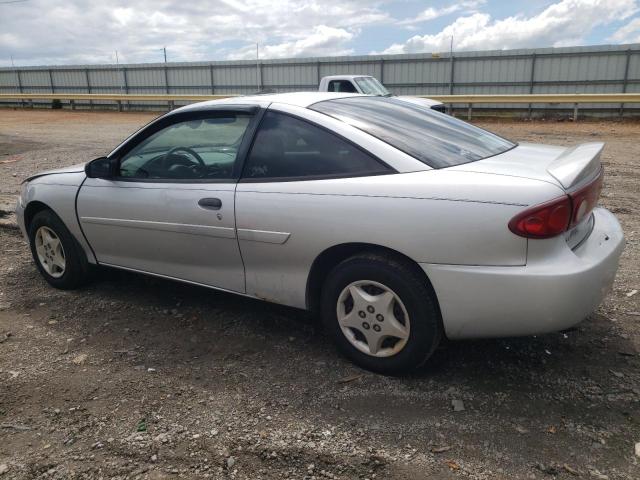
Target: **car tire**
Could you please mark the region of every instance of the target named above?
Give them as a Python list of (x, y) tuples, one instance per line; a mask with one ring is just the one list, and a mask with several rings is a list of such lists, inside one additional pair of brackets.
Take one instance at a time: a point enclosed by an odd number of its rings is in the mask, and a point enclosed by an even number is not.
[(353, 256), (339, 263), (329, 274), (322, 289), (321, 300), (321, 312), (325, 328), (333, 337), (340, 351), (355, 363), (366, 369), (389, 375), (405, 373), (424, 364), (436, 349), (443, 335), (442, 322), (436, 297), (432, 287), (416, 266), (405, 260), (391, 255), (372, 253)]
[(66, 290), (78, 288), (87, 282), (89, 278), (89, 266), (85, 255), (78, 243), (59, 217), (52, 210), (43, 210), (35, 214), (29, 225), (28, 232), (32, 256), (39, 271), (48, 283), (56, 288)]

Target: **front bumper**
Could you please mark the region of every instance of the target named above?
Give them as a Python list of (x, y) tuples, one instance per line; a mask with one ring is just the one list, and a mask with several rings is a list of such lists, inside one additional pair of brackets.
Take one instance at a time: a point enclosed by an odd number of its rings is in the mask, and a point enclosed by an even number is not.
[(596, 309), (611, 288), (618, 266), (618, 261), (624, 246), (623, 232), (615, 216), (606, 209), (599, 208), (594, 210), (594, 227), (589, 237), (573, 251), (569, 248), (563, 236), (545, 240), (533, 240), (528, 243), (527, 265), (521, 266), (499, 267), (421, 264), (432, 283), (439, 301), (446, 335), (451, 339), (518, 336), (537, 334), (566, 329), (580, 322)]
[(23, 204), (22, 193), (17, 200), (15, 211), (16, 215), (17, 223), (24, 238), (28, 241), (28, 234), (26, 230), (24, 219), (25, 206)]

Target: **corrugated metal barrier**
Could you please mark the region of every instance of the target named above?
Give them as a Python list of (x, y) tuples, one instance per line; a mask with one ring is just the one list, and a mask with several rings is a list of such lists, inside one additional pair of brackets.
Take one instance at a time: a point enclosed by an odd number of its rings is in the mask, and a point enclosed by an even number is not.
[[(437, 97), (447, 95), (605, 94), (622, 93), (640, 93), (640, 44), (625, 45), (532, 49), (456, 53), (361, 56), (249, 61), (227, 61), (178, 63), (0, 68), (0, 94), (83, 94), (148, 95), (240, 95), (266, 91), (275, 92), (316, 90), (321, 76), (336, 74), (364, 74), (376, 76), (395, 94)], [(573, 115), (576, 103), (534, 103), (521, 96), (523, 103), (495, 99), (486, 103), (470, 102), (475, 110), (515, 110), (533, 116), (554, 111), (565, 111)], [(580, 113), (627, 115), (640, 114), (640, 106), (613, 101), (609, 102), (580, 103)], [(168, 108), (167, 100), (126, 98), (123, 109), (139, 109)], [(76, 108), (106, 107), (117, 108), (117, 100), (74, 100)], [(0, 97), (1, 104), (24, 105), (24, 101)], [(50, 106), (50, 100), (33, 98), (35, 105)], [(465, 106), (456, 101), (457, 109), (468, 110)], [(175, 105), (183, 104), (186, 100), (173, 100)], [(65, 96), (65, 105), (69, 105), (70, 99)]]

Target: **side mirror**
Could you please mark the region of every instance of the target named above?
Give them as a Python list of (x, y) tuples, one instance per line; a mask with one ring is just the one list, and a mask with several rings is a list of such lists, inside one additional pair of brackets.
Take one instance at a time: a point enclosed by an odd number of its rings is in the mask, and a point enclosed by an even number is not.
[(111, 167), (112, 163), (110, 159), (106, 157), (101, 157), (91, 161), (85, 165), (85, 173), (88, 178), (100, 178), (107, 179), (112, 177), (112, 172)]

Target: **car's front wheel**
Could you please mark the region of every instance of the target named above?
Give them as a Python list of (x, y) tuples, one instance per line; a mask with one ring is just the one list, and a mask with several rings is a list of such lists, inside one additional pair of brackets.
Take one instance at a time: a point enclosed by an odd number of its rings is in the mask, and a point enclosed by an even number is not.
[(322, 315), (325, 326), (334, 338), (340, 350), (354, 362), (367, 369), (386, 374), (398, 374), (418, 367), (429, 358), (437, 346), (442, 336), (441, 320), (434, 292), (424, 277), (408, 262), (398, 258), (377, 254), (364, 254), (351, 257), (338, 264), (329, 275), (322, 290)]
[(32, 255), (38, 269), (49, 284), (60, 289), (72, 289), (81, 286), (88, 278), (89, 274), (87, 261), (80, 247), (64, 224), (56, 214), (50, 210), (42, 210), (34, 216), (29, 226), (29, 236)]

